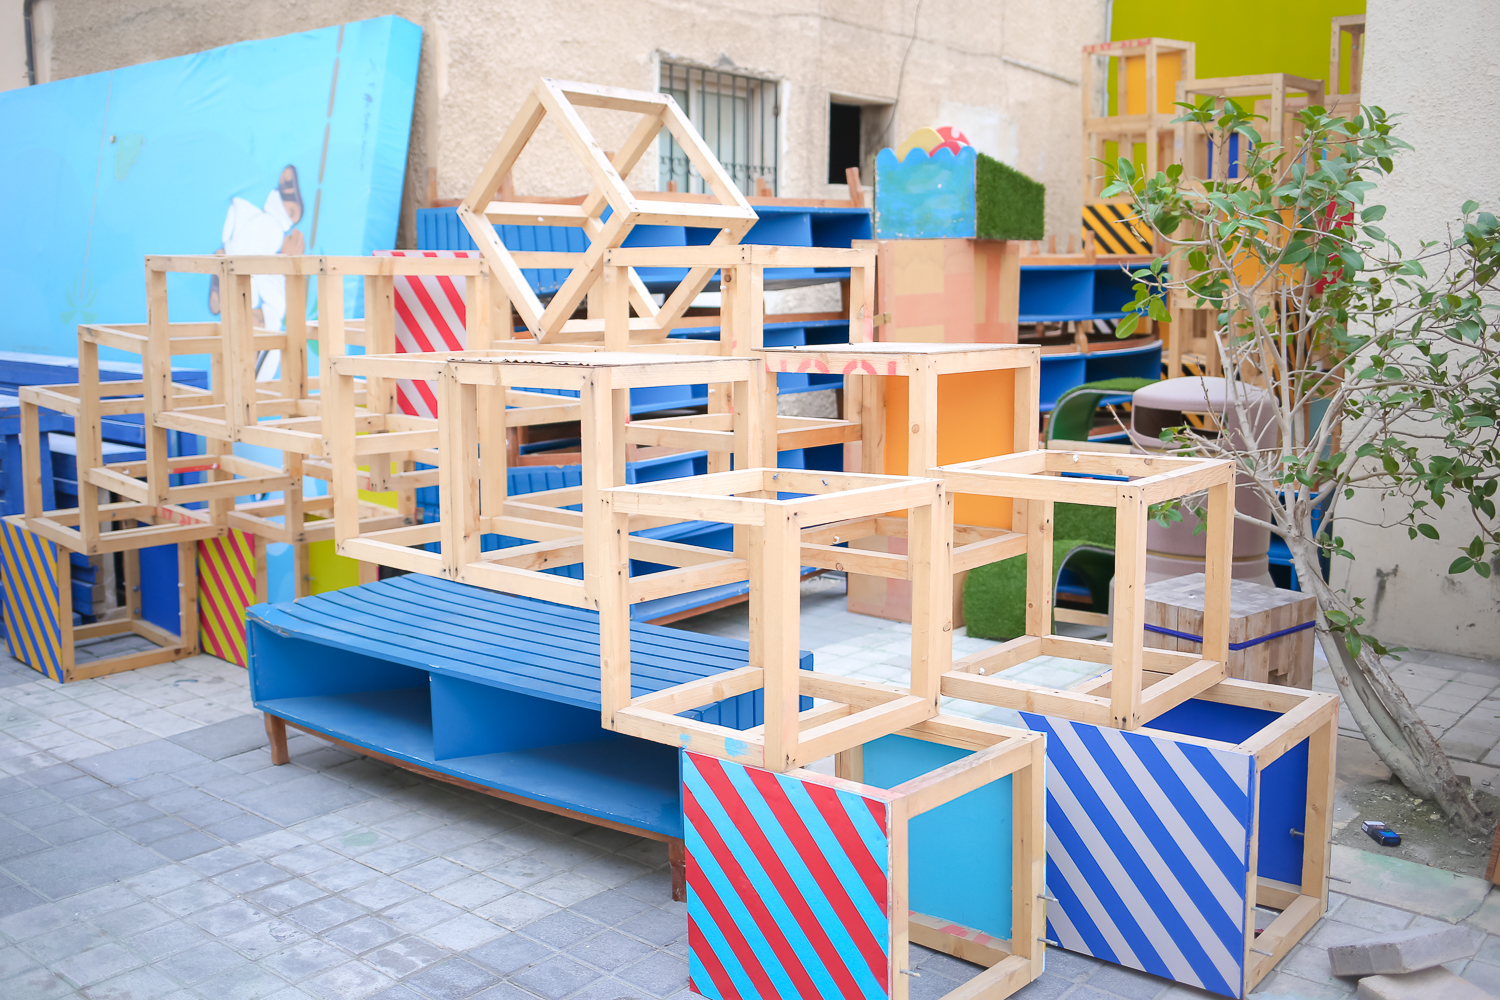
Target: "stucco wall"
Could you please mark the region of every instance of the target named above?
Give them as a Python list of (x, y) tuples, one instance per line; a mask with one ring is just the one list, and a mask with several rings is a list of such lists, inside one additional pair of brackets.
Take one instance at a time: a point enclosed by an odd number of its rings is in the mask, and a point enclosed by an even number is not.
[[(1383, 226), (1410, 253), (1422, 239), (1439, 239), (1465, 200), (1473, 198), (1493, 213), (1500, 185), (1500, 49), (1500, 5), (1485, 3), (1428, 3), (1415, 0), (1371, 0), (1368, 6), (1367, 51), (1362, 100), (1404, 115), (1398, 134), (1417, 148), (1398, 159), (1396, 174), (1382, 181), (1375, 198), (1389, 207)], [(1465, 504), (1451, 504), (1439, 523), (1442, 542), (1408, 541), (1405, 529), (1383, 529), (1355, 521), (1382, 522), (1382, 513), (1374, 503), (1348, 504), (1336, 529), (1359, 557), (1352, 565), (1341, 559), (1337, 579), (1374, 611), (1371, 621), (1377, 635), (1415, 647), (1493, 657), (1500, 646), (1500, 557), (1488, 582), (1471, 573), (1451, 578), (1445, 571), (1456, 555), (1455, 544), (1465, 544), (1476, 533)]]
[[(56, 0), (51, 77), (61, 78), (192, 52), (249, 38), (259, 38), (392, 13), (423, 26), (424, 39), (400, 240), (410, 245), (413, 210), (426, 201), (428, 167), (437, 167), (439, 198), (460, 197), (499, 138), (533, 79), (541, 75), (655, 91), (659, 57), (666, 56), (785, 81), (780, 194), (840, 198), (845, 188), (826, 184), (829, 93), (897, 103), (892, 144), (915, 127), (957, 121), (969, 127), (977, 144), (1048, 185), (1047, 230), (1062, 233), (1077, 231), (1081, 100), (1078, 86), (1015, 64), (1026, 63), (1076, 78), (1080, 48), (1106, 37), (1105, 0), (1045, 4), (998, 0), (980, 5), (952, 0), (897, 0), (843, 4), (769, 0), (753, 4), (692, 0), (636, 0), (630, 3), (560, 0), (544, 4), (491, 0)], [(549, 132), (515, 172), (518, 194), (581, 194), (586, 176)], [(624, 138), (629, 124), (598, 113), (587, 117), (606, 150)], [(630, 179), (633, 186), (654, 187), (656, 164), (650, 157)]]

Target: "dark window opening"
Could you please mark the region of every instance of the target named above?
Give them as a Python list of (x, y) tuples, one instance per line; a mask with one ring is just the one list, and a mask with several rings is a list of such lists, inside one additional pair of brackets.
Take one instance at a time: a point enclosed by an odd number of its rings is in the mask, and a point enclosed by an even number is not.
[(846, 170), (851, 167), (858, 168), (861, 164), (861, 130), (862, 106), (831, 102), (829, 109), (829, 143), (828, 184), (846, 184)]

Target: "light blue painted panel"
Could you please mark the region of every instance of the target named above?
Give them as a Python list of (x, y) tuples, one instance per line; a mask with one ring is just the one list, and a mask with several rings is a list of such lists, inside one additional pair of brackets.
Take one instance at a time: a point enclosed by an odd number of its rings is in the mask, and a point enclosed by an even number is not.
[(976, 151), (967, 145), (956, 155), (949, 149), (940, 147), (932, 157), (920, 148), (911, 150), (903, 161), (897, 161), (893, 149), (882, 149), (876, 157), (875, 239), (975, 238), (977, 231), (977, 213), (975, 189)]
[[(909, 910), (946, 920), (1007, 940), (1011, 937), (1012, 907), (1012, 779), (1008, 776), (912, 819), (909, 830)], [(970, 751), (893, 734), (865, 745), (863, 752), (864, 783), (887, 789), (968, 756)]]

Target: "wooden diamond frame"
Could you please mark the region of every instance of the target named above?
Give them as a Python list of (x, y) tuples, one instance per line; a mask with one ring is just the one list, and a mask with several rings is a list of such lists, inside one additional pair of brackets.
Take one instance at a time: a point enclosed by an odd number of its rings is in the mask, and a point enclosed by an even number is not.
[[(718, 229), (713, 245), (737, 244), (759, 218), (671, 95), (540, 78), (459, 208), (458, 214), (525, 326), (538, 341), (551, 342), (566, 333), (604, 333), (604, 320), (573, 320), (569, 318), (601, 276), (605, 251), (620, 247), (636, 225), (674, 225)], [(546, 115), (551, 114), (595, 184), (581, 205), (490, 201)], [(498, 239), (495, 224), (576, 226), (584, 230), (591, 243), (583, 254), (558, 255), (557, 267), (572, 267), (572, 272), (544, 309), (512, 254)], [(623, 180), (665, 128), (673, 135), (712, 192), (714, 201), (693, 200), (637, 202)], [(628, 295), (638, 315), (629, 324), (652, 339), (663, 339), (718, 269), (701, 265), (693, 268), (659, 309), (640, 278), (631, 273)], [(576, 111), (579, 106), (638, 113), (642, 119), (612, 158), (602, 150)]]

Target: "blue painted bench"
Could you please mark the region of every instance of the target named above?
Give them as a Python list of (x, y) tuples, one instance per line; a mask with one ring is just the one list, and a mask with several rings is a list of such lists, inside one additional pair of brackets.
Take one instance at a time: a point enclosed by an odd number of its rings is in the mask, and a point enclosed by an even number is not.
[[(274, 763), (287, 763), (286, 725), (410, 770), (543, 810), (668, 843), (676, 896), (681, 874), (683, 825), (677, 749), (602, 729), (597, 614), (413, 574), (284, 603), (254, 605), (246, 613), (252, 704), (265, 714)], [(744, 642), (645, 624), (631, 625), (633, 694), (640, 695), (747, 665), (748, 649)], [(763, 722), (760, 691), (704, 706), (685, 715), (737, 729), (749, 729)], [(812, 669), (812, 653), (802, 652), (801, 667)]]

